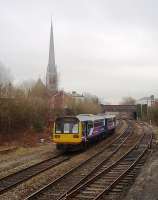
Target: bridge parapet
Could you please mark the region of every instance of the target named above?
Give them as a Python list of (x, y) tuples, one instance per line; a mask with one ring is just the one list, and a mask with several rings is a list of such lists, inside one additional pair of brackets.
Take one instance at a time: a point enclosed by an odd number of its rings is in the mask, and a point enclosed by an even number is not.
[(136, 112), (137, 110), (137, 106), (135, 105), (103, 105), (102, 103), (101, 107), (102, 106), (104, 112)]

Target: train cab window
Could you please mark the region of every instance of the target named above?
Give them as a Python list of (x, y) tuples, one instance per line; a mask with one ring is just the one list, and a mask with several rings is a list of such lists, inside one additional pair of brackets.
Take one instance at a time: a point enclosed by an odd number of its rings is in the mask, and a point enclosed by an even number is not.
[[(79, 129), (78, 124), (79, 123), (68, 123), (67, 127), (68, 125), (68, 131), (71, 133), (78, 133), (78, 127)], [(64, 128), (66, 124), (64, 122)], [(64, 132), (65, 134), (65, 131)]]
[(78, 127), (79, 129), (78, 123), (73, 125), (72, 133), (78, 133)]
[(72, 134), (78, 133), (78, 127), (79, 129), (78, 124), (79, 123), (69, 122), (64, 122), (64, 131), (62, 132), (67, 133), (74, 133)]
[(70, 123), (64, 123), (64, 133), (69, 133), (70, 131)]
[(63, 118), (56, 120), (55, 132), (60, 134), (64, 133), (69, 134), (74, 134), (79, 132), (79, 125), (78, 120), (77, 120), (74, 118)]

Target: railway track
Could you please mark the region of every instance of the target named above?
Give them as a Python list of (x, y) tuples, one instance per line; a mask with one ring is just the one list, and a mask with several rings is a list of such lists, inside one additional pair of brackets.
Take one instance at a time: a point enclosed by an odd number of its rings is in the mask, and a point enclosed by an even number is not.
[[(75, 199), (82, 200), (87, 199), (85, 200), (91, 199), (95, 200), (102, 199), (112, 199), (114, 200), (114, 196), (118, 198), (118, 193), (119, 193), (123, 190), (124, 184), (127, 184), (136, 173), (136, 168), (136, 164), (138, 169), (141, 164), (140, 160), (144, 155), (151, 143), (152, 138), (152, 134), (145, 133), (143, 137), (140, 140), (138, 144), (136, 144), (127, 152), (110, 166), (106, 168), (106, 165), (102, 165), (89, 180), (86, 181), (81, 185), (75, 189), (72, 188), (71, 191), (67, 192), (66, 195), (59, 199), (67, 199), (71, 200)], [(134, 167), (135, 169), (135, 170), (131, 172), (131, 171)]]
[[(36, 164), (24, 169), (17, 172), (13, 174), (11, 174), (5, 177), (0, 179), (0, 195), (12, 188), (25, 181), (26, 181), (31, 178), (53, 167), (54, 167), (67, 160), (70, 159), (71, 156), (62, 156), (61, 154), (48, 159)], [(125, 137), (126, 133), (125, 130), (117, 139), (116, 137), (116, 143), (119, 139), (120, 140)], [(97, 156), (97, 155), (98, 154), (94, 155)]]
[(21, 183), (37, 175), (42, 172), (47, 170), (69, 159), (69, 157), (67, 156), (63, 156), (60, 154), (48, 159), (36, 164), (12, 174), (0, 179), (0, 194), (1, 194)]
[(99, 168), (99, 165), (107, 164), (111, 157), (127, 142), (129, 138), (132, 134), (132, 128), (130, 125), (125, 132), (112, 143), (110, 144), (108, 149), (107, 147), (100, 152), (99, 152), (95, 155), (82, 163), (76, 167), (75, 167), (60, 177), (50, 183), (37, 191), (26, 198), (25, 200), (38, 199), (52, 199), (50, 200), (56, 199), (60, 199), (64, 198), (67, 194), (67, 191), (72, 191), (75, 187), (79, 186), (82, 182), (86, 180), (87, 177)]

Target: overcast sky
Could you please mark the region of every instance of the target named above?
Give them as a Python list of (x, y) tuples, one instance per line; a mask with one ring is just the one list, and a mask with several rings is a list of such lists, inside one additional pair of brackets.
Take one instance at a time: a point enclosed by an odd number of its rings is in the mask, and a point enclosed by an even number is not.
[(44, 79), (48, 60), (50, 26), (51, 14), (53, 17), (53, 25), (56, 63), (60, 77), (60, 88), (64, 88), (67, 91), (75, 90), (80, 93), (85, 92), (89, 92), (97, 95), (101, 98), (107, 101), (118, 102), (124, 96), (131, 96), (138, 98), (154, 94), (158, 97), (158, 4), (158, 0), (60, 0), (0, 0), (0, 61), (10, 68), (16, 82), (41, 77)]

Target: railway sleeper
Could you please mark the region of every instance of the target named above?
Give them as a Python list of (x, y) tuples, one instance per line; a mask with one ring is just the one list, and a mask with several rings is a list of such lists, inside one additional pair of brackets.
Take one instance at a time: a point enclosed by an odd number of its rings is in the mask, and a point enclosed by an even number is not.
[[(121, 189), (125, 186), (123, 185), (121, 185), (120, 183), (114, 187)], [(113, 189), (112, 188), (112, 190), (113, 190)]]
[[(92, 199), (93, 197), (83, 195), (79, 195), (75, 197), (74, 200), (85, 200), (83, 199), (87, 200), (88, 199)], [(71, 199), (73, 199), (72, 197)]]
[(124, 178), (125, 179), (121, 180), (121, 184), (128, 184), (129, 182), (129, 180)]
[(99, 170), (103, 170), (107, 169), (110, 165), (111, 164), (113, 163), (108, 163), (108, 165), (106, 164), (102, 165)]
[(100, 185), (105, 184), (105, 180), (101, 179), (103, 180), (99, 180), (95, 181), (95, 185), (96, 184)]
[[(110, 176), (112, 175), (115, 176), (115, 174), (119, 174), (118, 173), (117, 169), (113, 169), (112, 171), (109, 171), (107, 175), (111, 175)], [(124, 171), (124, 169), (121, 170)]]
[(92, 187), (87, 187), (87, 191), (103, 191), (104, 187), (103, 188), (97, 187), (98, 188), (94, 187), (96, 188)]
[(118, 165), (116, 169), (119, 169), (117, 170), (122, 169), (120, 170), (127, 168), (128, 167), (127, 163), (126, 165), (121, 165), (123, 164), (119, 165)]
[(87, 175), (80, 174), (82, 175), (76, 175), (72, 178), (79, 180), (85, 177)]
[(121, 168), (116, 168), (114, 172), (122, 172), (127, 168), (123, 167), (125, 168), (119, 167)]
[(125, 177), (125, 180), (129, 181), (128, 182), (133, 178), (135, 177), (133, 176), (131, 177)]
[[(87, 187), (85, 191), (84, 189), (81, 193), (84, 194), (88, 195), (86, 194), (91, 195), (93, 195), (99, 192), (100, 190), (99, 189), (95, 190), (93, 189), (95, 188), (91, 188), (94, 190), (87, 190)], [(101, 189), (101, 191), (102, 191), (102, 190)]]
[(129, 162), (125, 160), (124, 160), (120, 162), (119, 165), (120, 166), (129, 166)]
[(133, 161), (136, 160), (136, 157), (128, 157), (124, 159), (129, 162), (129, 161)]
[(90, 185), (92, 186), (91, 187), (97, 188), (101, 188), (103, 189), (106, 188), (102, 185), (103, 184), (99, 185), (95, 183), (94, 183)]
[(106, 196), (106, 200), (109, 198), (111, 200), (112, 200), (117, 197), (120, 196), (120, 193), (115, 192), (111, 192), (111, 193), (106, 194), (105, 193), (103, 198), (104, 200)]
[(118, 192), (122, 192), (122, 189), (118, 188), (113, 188), (111, 191), (112, 193), (115, 192), (113, 193)]
[(130, 178), (131, 177), (132, 178), (137, 174), (133, 173), (135, 174), (131, 174), (131, 173), (126, 176), (129, 177)]
[(105, 177), (104, 179), (101, 179), (105, 181), (103, 182), (110, 182), (114, 180), (115, 178), (115, 176), (111, 177), (107, 176), (109, 177)]

